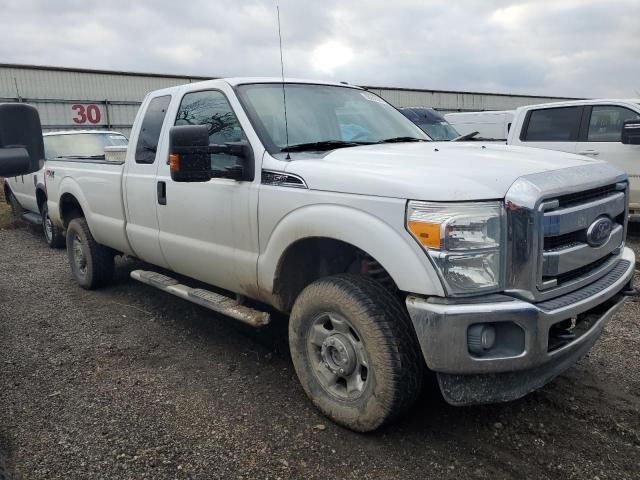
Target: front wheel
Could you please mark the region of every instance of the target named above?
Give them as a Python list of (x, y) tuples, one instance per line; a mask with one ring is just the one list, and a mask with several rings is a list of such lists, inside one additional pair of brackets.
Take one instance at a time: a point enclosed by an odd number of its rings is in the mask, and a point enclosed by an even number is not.
[(96, 289), (109, 283), (113, 277), (114, 269), (114, 255), (110, 249), (97, 243), (93, 237), (84, 218), (76, 218), (70, 222), (67, 230), (66, 239), (67, 252), (73, 276), (79, 285), (86, 289)]
[(48, 213), (48, 207), (46, 201), (45, 201), (42, 207), (41, 215), (42, 219), (42, 225), (45, 239), (50, 248), (61, 248), (65, 246), (65, 241), (64, 236), (61, 229), (54, 224), (51, 220)]
[(421, 390), (424, 365), (410, 319), (398, 299), (382, 286), (370, 278), (348, 274), (344, 274), (321, 279), (306, 287), (296, 300), (291, 314), (289, 326), (289, 342), (294, 368), (305, 391), (315, 405), (326, 415), (337, 423), (356, 431), (372, 431), (402, 415), (413, 405)]

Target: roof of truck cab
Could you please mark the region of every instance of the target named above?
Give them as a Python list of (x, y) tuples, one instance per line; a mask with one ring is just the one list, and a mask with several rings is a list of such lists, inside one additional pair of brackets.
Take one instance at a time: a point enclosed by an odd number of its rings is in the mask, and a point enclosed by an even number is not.
[[(279, 77), (234, 77), (230, 78), (221, 78), (188, 83), (155, 90), (146, 95), (152, 98), (165, 95), (171, 95), (177, 91), (192, 91), (196, 89), (219, 88), (220, 85), (225, 83), (232, 87), (249, 84), (281, 84), (283, 79)], [(321, 85), (345, 87), (361, 90), (365, 90), (364, 88), (354, 85), (343, 83), (309, 79), (289, 78), (285, 77), (283, 83), (294, 84), (300, 84)]]
[[(283, 79), (279, 77), (231, 77), (229, 78), (222, 78), (189, 83), (188, 85), (206, 84), (224, 82), (228, 83), (232, 86), (236, 86), (246, 84), (251, 84), (262, 83), (266, 84), (271, 83), (282, 83)], [(345, 83), (312, 79), (290, 78), (284, 77), (284, 83), (310, 84), (349, 87), (358, 89), (362, 89), (362, 87)]]
[[(262, 83), (282, 83), (283, 79), (279, 77), (233, 77), (231, 78), (224, 78), (223, 80), (234, 86), (245, 84)], [(361, 87), (344, 83), (312, 79), (289, 78), (285, 77), (284, 79), (284, 83), (295, 83), (312, 84), (327, 85), (349, 87), (361, 89)]]
[(595, 99), (579, 100), (567, 101), (553, 102), (541, 104), (535, 104), (518, 107), (519, 110), (522, 110), (532, 108), (544, 108), (564, 106), (572, 106), (604, 104), (640, 104), (640, 98), (632, 99), (623, 99), (619, 98), (615, 99), (611, 98), (604, 98), (600, 99)]

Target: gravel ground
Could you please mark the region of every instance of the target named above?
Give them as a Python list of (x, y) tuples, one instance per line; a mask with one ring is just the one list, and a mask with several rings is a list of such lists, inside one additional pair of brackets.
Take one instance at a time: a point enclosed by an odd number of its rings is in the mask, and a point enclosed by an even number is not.
[[(64, 252), (48, 249), (36, 229), (24, 227), (0, 230), (0, 479), (4, 462), (12, 479), (262, 478), (469, 479), (526, 478), (625, 479), (640, 478), (640, 303), (631, 300), (608, 325), (602, 338), (587, 357), (543, 389), (519, 401), (499, 405), (459, 408), (447, 406), (431, 382), (414, 411), (399, 423), (372, 434), (356, 434), (336, 426), (315, 411), (297, 382), (288, 353), (283, 320), (257, 333), (183, 301), (128, 279), (133, 263), (119, 263), (117, 284), (96, 292), (83, 291), (72, 281)], [(640, 241), (632, 242), (640, 254)]]

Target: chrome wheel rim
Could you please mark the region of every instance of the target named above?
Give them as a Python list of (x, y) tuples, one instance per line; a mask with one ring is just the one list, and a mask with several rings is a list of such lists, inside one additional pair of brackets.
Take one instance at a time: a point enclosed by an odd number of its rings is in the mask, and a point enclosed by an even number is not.
[(361, 338), (353, 326), (346, 318), (334, 313), (323, 313), (314, 319), (307, 338), (307, 345), (313, 373), (324, 390), (332, 396), (340, 400), (354, 400), (362, 395), (370, 378), (369, 363), (365, 348)]
[(77, 272), (82, 276), (86, 276), (87, 267), (87, 263), (86, 258), (83, 247), (82, 241), (78, 235), (76, 234), (73, 239), (72, 246), (75, 267)]

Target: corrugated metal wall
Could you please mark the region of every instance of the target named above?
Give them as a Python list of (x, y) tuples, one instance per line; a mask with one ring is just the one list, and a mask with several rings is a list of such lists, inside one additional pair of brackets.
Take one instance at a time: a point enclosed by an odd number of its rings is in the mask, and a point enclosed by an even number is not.
[[(0, 64), (0, 102), (24, 101), (33, 105), (39, 110), (44, 130), (82, 128), (107, 128), (117, 130), (128, 136), (141, 101), (149, 91), (206, 79), (205, 77), (195, 77), (84, 70), (48, 67), (11, 65)], [(524, 105), (563, 100), (565, 98), (525, 96), (483, 93), (404, 89), (383, 87), (366, 87), (371, 91), (378, 94), (397, 107), (416, 106), (428, 106), (444, 111), (464, 111), (505, 110)]]
[(521, 106), (567, 100), (571, 100), (574, 98), (560, 97), (544, 97), (520, 95), (498, 94), (475, 92), (438, 91), (372, 87), (366, 87), (371, 91), (379, 95), (390, 103), (397, 107), (431, 107), (444, 112), (480, 111), (493, 110), (510, 110)]
[(143, 98), (150, 91), (205, 79), (193, 77), (132, 74), (125, 72), (109, 72), (8, 65), (0, 65), (0, 102), (22, 101), (34, 105), (39, 111), (44, 130), (71, 129), (75, 128), (90, 129), (115, 129), (128, 136), (134, 119)]

